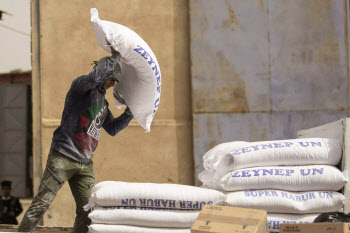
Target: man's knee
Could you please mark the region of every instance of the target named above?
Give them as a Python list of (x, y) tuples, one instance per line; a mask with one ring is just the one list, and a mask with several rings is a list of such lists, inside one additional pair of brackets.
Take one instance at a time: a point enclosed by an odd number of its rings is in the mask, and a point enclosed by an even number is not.
[(47, 177), (51, 176), (45, 172), (44, 177), (40, 185), (37, 195), (34, 197), (30, 207), (28, 208), (27, 215), (28, 218), (34, 218), (41, 217), (46, 211), (49, 207), (56, 196), (56, 192), (52, 191), (56, 189), (54, 186), (58, 185), (57, 184), (53, 184), (54, 181)]
[(46, 212), (49, 207), (51, 203), (51, 202), (49, 203), (44, 200), (40, 199), (42, 198), (35, 197), (30, 207), (28, 208), (27, 215), (28, 218), (36, 218), (40, 217)]

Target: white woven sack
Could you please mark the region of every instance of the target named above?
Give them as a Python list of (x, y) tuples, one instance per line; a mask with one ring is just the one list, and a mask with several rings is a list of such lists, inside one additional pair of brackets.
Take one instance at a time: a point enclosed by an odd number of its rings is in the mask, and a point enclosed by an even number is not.
[(198, 174), (198, 178), (200, 182), (201, 181), (204, 185), (211, 182), (215, 174), (216, 173), (211, 171), (205, 170), (204, 170)]
[[(114, 90), (123, 98), (133, 114), (135, 118), (146, 131), (150, 131), (151, 123), (159, 105), (161, 89), (161, 73), (159, 65), (153, 52), (144, 40), (136, 33), (130, 29), (122, 25), (115, 23), (99, 19), (97, 8), (91, 8), (91, 20), (94, 24), (94, 31), (96, 39), (100, 46), (111, 54), (111, 48), (107, 44), (107, 40), (114, 49), (120, 53), (121, 57), (120, 63), (121, 67), (121, 80), (115, 84)], [(124, 106), (115, 99), (117, 108)]]
[[(308, 191), (321, 190), (338, 191), (347, 183), (347, 179), (340, 170), (335, 167), (327, 165), (311, 165), (307, 166), (285, 166), (263, 167), (259, 167), (236, 170), (227, 174), (219, 180), (219, 187), (217, 188), (227, 191), (233, 191), (255, 189), (277, 189), (291, 191)], [(210, 187), (215, 185), (215, 181), (206, 185)]]
[(277, 233), (279, 232), (279, 228), (281, 223), (312, 223), (316, 218), (319, 214), (306, 214), (302, 215), (288, 214), (274, 214), (268, 213), (267, 216), (268, 223), (269, 227), (270, 233)]
[(270, 166), (277, 166), (281, 165), (285, 166), (298, 165), (314, 165), (318, 164), (323, 165), (337, 165), (340, 161), (342, 154), (342, 145), (341, 141), (336, 139), (316, 138), (301, 138), (303, 139), (298, 139), (275, 141), (271, 141), (255, 142), (243, 145), (239, 148), (235, 148), (228, 154), (222, 157), (221, 161), (217, 165), (216, 171), (220, 173), (216, 176), (222, 175), (230, 171), (249, 167)]
[(89, 226), (89, 232), (92, 233), (191, 233), (191, 229), (171, 228), (151, 228), (134, 226), (120, 225), (109, 225), (97, 224), (93, 224)]
[(92, 222), (92, 224), (103, 224), (124, 225), (128, 225), (150, 227), (185, 228), (189, 228), (192, 226), (199, 214), (200, 210), (169, 210), (149, 208), (129, 207), (102, 207), (98, 206), (93, 209), (93, 211), (88, 215)]
[(234, 151), (234, 150), (239, 148), (244, 145), (249, 144), (249, 142), (239, 141), (235, 141), (233, 142), (223, 143), (216, 146), (203, 155), (203, 165), (206, 171), (212, 171), (216, 170), (217, 165), (225, 155), (226, 155), (230, 152)]
[(260, 209), (266, 210), (269, 213), (290, 213), (295, 214), (318, 213), (337, 211), (342, 208), (345, 201), (345, 197), (341, 193), (329, 191), (294, 192), (283, 191), (279, 190), (249, 190), (245, 191), (240, 191), (228, 193), (225, 195), (227, 196), (226, 205), (245, 208)]
[(89, 200), (89, 204), (85, 206), (85, 210), (92, 208), (96, 205), (103, 206), (130, 206), (139, 207), (158, 208), (181, 209), (201, 209), (206, 204), (222, 204), (225, 200), (225, 195), (219, 191), (197, 187), (184, 185), (172, 184), (139, 183), (131, 183), (112, 181), (105, 181), (97, 184)]

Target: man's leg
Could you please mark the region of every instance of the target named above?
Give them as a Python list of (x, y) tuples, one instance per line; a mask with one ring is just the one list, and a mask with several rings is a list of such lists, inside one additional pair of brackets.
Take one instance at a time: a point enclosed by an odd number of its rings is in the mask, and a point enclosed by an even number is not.
[(74, 176), (69, 180), (69, 184), (76, 203), (76, 216), (74, 225), (73, 229), (73, 233), (88, 233), (88, 225), (90, 225), (90, 220), (88, 217), (89, 211), (84, 211), (83, 206), (87, 204), (92, 192), (94, 183), (95, 181), (95, 177), (93, 168), (93, 164), (92, 162), (88, 164), (81, 164), (80, 173)]
[(25, 214), (19, 226), (18, 231), (21, 232), (31, 232), (35, 227), (41, 217), (46, 211), (56, 196), (57, 193), (65, 182), (73, 175), (72, 172), (73, 170), (71, 165), (69, 159), (57, 152), (50, 150), (45, 171), (39, 188), (38, 194), (34, 198), (29, 208)]
[(39, 187), (38, 194), (34, 198), (30, 206), (22, 220), (17, 231), (22, 232), (30, 232), (33, 230), (43, 214), (44, 214), (56, 196), (57, 192), (61, 188), (61, 184), (55, 180), (51, 173), (46, 169), (44, 173), (43, 178)]

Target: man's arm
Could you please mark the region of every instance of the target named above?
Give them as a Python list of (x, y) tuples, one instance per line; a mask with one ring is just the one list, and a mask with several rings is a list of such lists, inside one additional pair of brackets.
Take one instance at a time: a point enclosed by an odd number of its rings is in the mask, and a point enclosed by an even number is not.
[(106, 59), (99, 64), (97, 64), (89, 74), (81, 76), (75, 79), (72, 84), (72, 88), (73, 88), (82, 94), (89, 90), (94, 88), (102, 82), (108, 77), (110, 76), (115, 68), (118, 58), (114, 55), (110, 57), (106, 57)]
[(107, 115), (105, 120), (102, 126), (109, 135), (114, 136), (120, 131), (126, 127), (129, 123), (132, 120), (133, 116), (129, 108), (127, 108), (124, 113), (117, 118), (114, 118), (112, 114), (108, 108), (107, 111)]

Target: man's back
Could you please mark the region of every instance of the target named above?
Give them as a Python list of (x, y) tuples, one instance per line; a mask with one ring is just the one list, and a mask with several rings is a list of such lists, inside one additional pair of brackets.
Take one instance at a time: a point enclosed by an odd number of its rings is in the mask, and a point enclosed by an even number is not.
[(130, 111), (127, 111), (115, 120), (108, 108), (108, 103), (105, 98), (106, 91), (102, 84), (111, 76), (116, 79), (120, 77), (120, 66), (113, 58), (108, 57), (101, 60), (88, 75), (80, 76), (74, 80), (66, 96), (65, 103), (61, 123), (54, 133), (52, 143), (52, 148), (66, 156), (76, 161), (84, 163), (89, 163), (93, 157), (93, 152), (96, 150), (100, 136), (100, 131), (102, 127), (111, 135), (114, 135), (128, 124), (133, 117)]
[(91, 160), (98, 143), (101, 128), (107, 114), (107, 102), (105, 98), (105, 91), (101, 90), (96, 86), (84, 92), (81, 91), (79, 85), (86, 76), (81, 76), (74, 80), (69, 91), (67, 92), (61, 123), (54, 133), (52, 147), (56, 150), (70, 158), (83, 163), (87, 163)]

